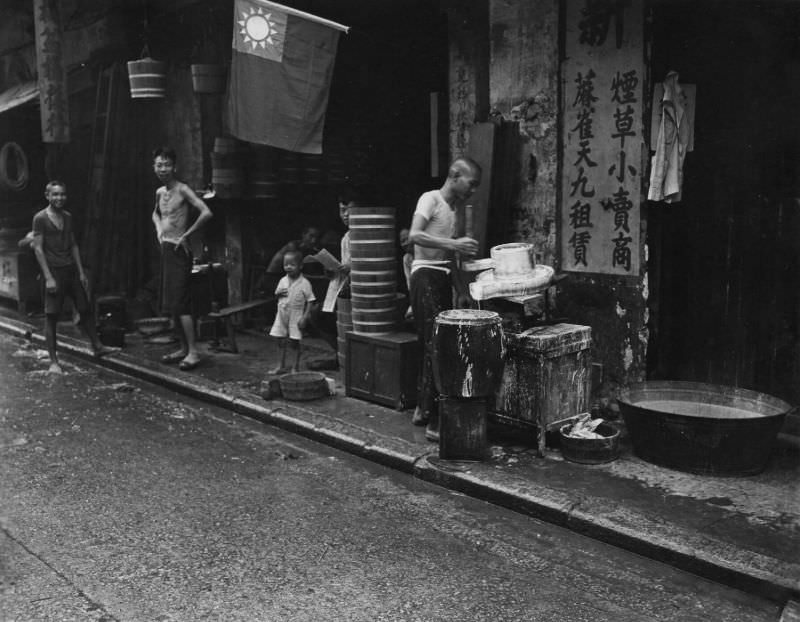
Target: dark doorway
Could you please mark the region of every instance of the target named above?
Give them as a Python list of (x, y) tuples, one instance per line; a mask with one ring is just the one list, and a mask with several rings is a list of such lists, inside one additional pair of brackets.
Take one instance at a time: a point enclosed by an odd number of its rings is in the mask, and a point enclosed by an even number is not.
[(704, 2), (659, 2), (654, 4), (652, 78), (659, 83), (671, 69), (680, 73), (680, 83), (697, 85), (694, 151), (687, 155), (684, 171), (683, 199), (676, 204), (650, 203), (648, 207), (648, 243), (650, 248), (651, 302), (651, 344), (648, 357), (649, 377), (721, 383), (768, 392), (794, 402), (800, 401), (799, 285), (800, 251), (800, 116), (796, 115), (800, 104), (800, 4), (779, 1), (746, 3)]

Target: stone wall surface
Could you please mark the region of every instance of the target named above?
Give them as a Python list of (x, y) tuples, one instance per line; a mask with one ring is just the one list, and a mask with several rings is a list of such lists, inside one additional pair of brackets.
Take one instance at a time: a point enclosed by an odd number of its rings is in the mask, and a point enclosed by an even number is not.
[[(557, 0), (534, 2), (527, 0), (489, 0), (486, 22), (475, 8), (450, 7), (450, 147), (452, 156), (462, 154), (469, 142), (469, 128), (473, 123), (490, 120), (515, 123), (519, 133), (514, 161), (518, 182), (507, 206), (496, 206), (510, 212), (506, 241), (525, 241), (535, 245), (537, 261), (557, 267), (557, 226), (561, 165), (559, 152), (560, 94), (560, 6)], [(644, 379), (648, 336), (646, 278), (613, 278), (574, 274), (558, 288), (558, 309), (570, 322), (591, 326), (593, 337), (592, 359), (603, 366), (606, 392), (612, 392), (618, 386)], [(482, 80), (485, 61), (476, 42), (485, 27), (488, 32), (488, 74), (486, 82)], [(483, 88), (488, 90), (488, 114), (484, 115), (481, 105), (484, 95)]]

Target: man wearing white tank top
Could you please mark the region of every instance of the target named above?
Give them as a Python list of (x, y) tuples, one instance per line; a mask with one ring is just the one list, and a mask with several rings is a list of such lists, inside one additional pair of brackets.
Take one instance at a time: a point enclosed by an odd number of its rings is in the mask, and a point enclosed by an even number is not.
[(419, 199), (413, 216), (408, 241), (414, 245), (414, 258), (411, 271), (410, 296), (416, 329), (423, 354), (418, 377), (418, 395), (417, 406), (412, 420), (415, 425), (427, 425), (426, 438), (432, 441), (439, 441), (439, 419), (436, 400), (437, 394), (433, 379), (431, 343), (435, 319), (439, 312), (452, 308), (453, 262), (456, 253), (463, 257), (473, 257), (478, 251), (478, 242), (470, 237), (456, 237), (456, 209), (463, 207), (481, 183), (482, 168), (471, 158), (459, 157), (453, 161), (448, 170), (447, 178), (440, 189), (423, 193)]

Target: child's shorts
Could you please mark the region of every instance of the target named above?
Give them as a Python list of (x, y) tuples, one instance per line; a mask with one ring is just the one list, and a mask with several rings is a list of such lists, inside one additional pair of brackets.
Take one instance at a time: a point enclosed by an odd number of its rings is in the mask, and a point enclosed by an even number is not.
[(67, 297), (71, 299), (76, 310), (83, 316), (89, 311), (89, 304), (88, 299), (80, 280), (77, 266), (73, 265), (51, 268), (50, 271), (56, 283), (57, 289), (55, 293), (46, 293), (45, 297), (44, 312), (49, 315), (56, 315), (61, 313), (64, 301)]
[(302, 332), (299, 327), (299, 322), (303, 315), (303, 309), (293, 309), (279, 306), (276, 316), (269, 334), (275, 337), (288, 337), (294, 340), (302, 340)]

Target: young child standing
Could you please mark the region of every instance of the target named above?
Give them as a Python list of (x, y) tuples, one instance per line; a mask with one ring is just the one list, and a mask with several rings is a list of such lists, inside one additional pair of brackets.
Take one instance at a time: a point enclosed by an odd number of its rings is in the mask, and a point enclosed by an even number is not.
[(287, 372), (286, 359), (287, 349), (295, 350), (295, 361), (290, 371), (298, 371), (301, 352), (301, 347), (302, 332), (308, 324), (315, 298), (310, 282), (302, 275), (303, 257), (301, 251), (289, 251), (284, 254), (283, 261), (283, 266), (285, 274), (280, 280), (274, 293), (278, 298), (278, 306), (276, 316), (269, 334), (282, 340), (281, 345), (281, 365), (269, 373), (276, 374)]
[(90, 309), (88, 293), (89, 283), (82, 264), (79, 249), (74, 237), (72, 215), (64, 209), (67, 198), (66, 184), (54, 180), (47, 183), (45, 195), (49, 205), (34, 215), (30, 245), (33, 249), (45, 282), (45, 340), (51, 363), (49, 371), (53, 373), (63, 373), (56, 353), (56, 332), (59, 315), (62, 309), (65, 297), (69, 297), (80, 316), (78, 324), (88, 337), (95, 356), (102, 356), (116, 350), (103, 346), (99, 341)]

